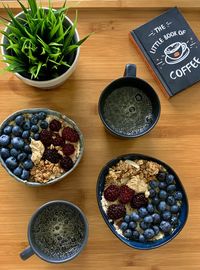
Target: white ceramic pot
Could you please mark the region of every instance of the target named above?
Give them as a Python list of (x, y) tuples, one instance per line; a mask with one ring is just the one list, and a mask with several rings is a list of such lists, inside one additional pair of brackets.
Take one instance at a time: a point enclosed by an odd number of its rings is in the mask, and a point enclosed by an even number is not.
[[(76, 51), (76, 55), (73, 63), (69, 69), (64, 73), (58, 77), (50, 80), (42, 81), (38, 81), (29, 79), (25, 77), (24, 77), (18, 73), (15, 73), (16, 76), (20, 79), (26, 84), (31, 85), (31, 86), (43, 89), (49, 89), (54, 88), (64, 83), (74, 71), (77, 65), (80, 52), (80, 46)], [(80, 40), (79, 35), (77, 29), (75, 31), (75, 35), (74, 37), (76, 42), (78, 42)], [(8, 42), (6, 37), (3, 34), (1, 42), (2, 44), (6, 44)], [(66, 23), (69, 24), (73, 25), (73, 23), (66, 15), (65, 17)], [(2, 46), (1, 45), (1, 50), (4, 60), (4, 55), (6, 55), (6, 49)], [(22, 17), (24, 16), (24, 12), (19, 12), (15, 17), (15, 18)], [(8, 28), (7, 27), (3, 30), (6, 32), (8, 32)], [(45, 8), (43, 9), (47, 9), (49, 8)]]

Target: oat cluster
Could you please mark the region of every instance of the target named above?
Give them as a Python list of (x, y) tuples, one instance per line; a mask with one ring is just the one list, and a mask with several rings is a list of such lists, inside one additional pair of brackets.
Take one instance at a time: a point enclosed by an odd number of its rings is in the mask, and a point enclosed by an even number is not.
[(144, 160), (133, 160), (135, 161), (129, 160), (120, 160), (117, 164), (109, 169), (109, 172), (107, 176), (106, 175), (105, 187), (109, 186), (111, 183), (114, 184), (118, 185), (127, 184), (127, 182), (131, 179), (136, 176), (141, 180), (145, 181), (147, 183), (154, 178), (159, 172), (160, 171), (164, 171), (165, 169), (159, 164), (155, 162)]
[(60, 176), (64, 173), (64, 170), (58, 165), (60, 164), (54, 164), (46, 160), (41, 160), (38, 165), (33, 167), (31, 171), (31, 180), (35, 182), (44, 183), (45, 183), (56, 178)]

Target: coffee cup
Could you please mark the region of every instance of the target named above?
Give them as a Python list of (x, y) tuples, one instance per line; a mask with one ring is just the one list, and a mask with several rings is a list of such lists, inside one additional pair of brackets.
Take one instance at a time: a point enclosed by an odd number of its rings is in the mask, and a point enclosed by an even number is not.
[(127, 64), (125, 67), (124, 76), (113, 81), (104, 89), (100, 96), (98, 106), (99, 115), (105, 127), (111, 134), (121, 138), (126, 138), (130, 139), (138, 137), (143, 135), (147, 133), (155, 126), (158, 121), (160, 114), (160, 102), (158, 97), (156, 93), (149, 83), (140, 78), (136, 77), (136, 65), (132, 64)]
[(171, 60), (175, 60), (181, 58), (187, 47), (187, 44), (184, 42), (176, 42), (172, 44), (171, 44), (166, 48), (165, 48), (164, 52), (166, 56), (170, 58)]
[(88, 224), (85, 216), (81, 210), (75, 205), (67, 201), (59, 200), (54, 200), (56, 201), (51, 201), (41, 206), (33, 215), (29, 223), (28, 228), (28, 240), (30, 246), (25, 249), (20, 255), (20, 256), (24, 261), (35, 254), (40, 258), (45, 261), (51, 263), (63, 263), (71, 260), (78, 256), (85, 246), (87, 242), (88, 236)]

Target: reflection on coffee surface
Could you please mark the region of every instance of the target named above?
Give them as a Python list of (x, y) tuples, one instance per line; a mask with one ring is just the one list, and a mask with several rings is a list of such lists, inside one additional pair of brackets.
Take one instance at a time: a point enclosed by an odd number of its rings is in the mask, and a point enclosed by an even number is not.
[(151, 102), (147, 96), (145, 95), (143, 91), (137, 88), (131, 87), (122, 87), (113, 91), (106, 99), (103, 110), (104, 118), (106, 123), (110, 127), (116, 132), (120, 134), (127, 135), (135, 135), (139, 134), (143, 132), (151, 126), (153, 119), (152, 110), (152, 106)]
[(40, 252), (47, 256), (51, 259), (64, 259), (69, 258), (78, 253), (84, 240), (84, 231), (85, 227), (84, 222), (79, 212), (69, 206), (62, 204), (55, 205), (50, 205), (42, 210), (36, 218), (33, 224), (32, 230), (33, 236), (33, 244)]

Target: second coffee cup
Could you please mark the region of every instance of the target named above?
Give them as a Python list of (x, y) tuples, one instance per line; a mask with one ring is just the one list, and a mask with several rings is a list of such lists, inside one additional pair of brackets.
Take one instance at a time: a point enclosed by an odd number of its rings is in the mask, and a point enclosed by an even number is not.
[(107, 130), (112, 134), (122, 138), (135, 138), (143, 135), (147, 133), (155, 126), (158, 121), (160, 114), (160, 102), (158, 97), (156, 93), (152, 87), (145, 81), (141, 79), (136, 77), (136, 66), (132, 64), (127, 64), (125, 68), (124, 77), (117, 79), (112, 82), (105, 88), (100, 97), (98, 107), (100, 117)]

